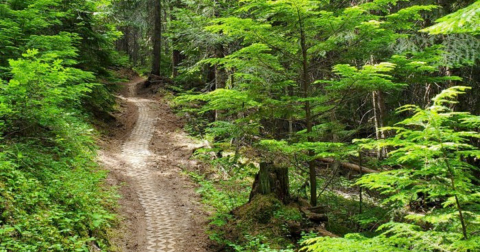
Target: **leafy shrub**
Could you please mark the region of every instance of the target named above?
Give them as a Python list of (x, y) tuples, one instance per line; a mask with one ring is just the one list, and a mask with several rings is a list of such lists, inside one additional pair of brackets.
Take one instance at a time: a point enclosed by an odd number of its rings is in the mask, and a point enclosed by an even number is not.
[(93, 80), (93, 74), (77, 69), (65, 66), (63, 61), (54, 55), (40, 55), (37, 50), (30, 50), (17, 60), (10, 60), (12, 77), (7, 84), (2, 84), (0, 91), (0, 118), (1, 122), (0, 135), (4, 139), (0, 144), (0, 230), (0, 251), (88, 251), (88, 247), (94, 243), (106, 251), (108, 244), (104, 232), (111, 224), (115, 216), (110, 213), (115, 199), (113, 192), (102, 189), (102, 182), (106, 175), (95, 163), (95, 146), (93, 138), (93, 129), (85, 123), (85, 118), (80, 111), (80, 99), (89, 93), (94, 84), (86, 82)]
[(451, 108), (456, 102), (457, 96), (464, 93), (467, 87), (453, 87), (443, 91), (433, 99), (433, 105), (425, 109), (415, 106), (405, 106), (399, 110), (403, 112), (408, 111), (415, 113), (411, 117), (404, 120), (393, 127), (388, 127), (383, 130), (395, 130), (397, 134), (389, 139), (376, 141), (372, 144), (365, 144), (364, 147), (383, 147), (388, 146), (392, 148), (389, 158), (397, 162), (399, 168), (379, 173), (366, 175), (359, 180), (359, 184), (373, 190), (378, 190), (387, 196), (384, 202), (404, 211), (412, 200), (422, 194), (425, 202), (439, 202), (434, 206), (427, 207), (420, 211), (410, 210), (402, 217), (401, 222), (392, 221), (379, 227), (380, 235), (372, 238), (368, 238), (355, 234), (349, 235), (344, 238), (316, 238), (306, 241), (306, 251), (326, 251), (334, 249), (340, 251), (478, 251), (480, 247), (480, 238), (477, 233), (480, 216), (478, 205), (480, 188), (475, 182), (473, 172), (477, 169), (466, 161), (467, 157), (480, 157), (480, 152), (477, 147), (470, 144), (471, 140), (480, 138), (478, 133), (479, 117), (465, 112), (454, 112)]

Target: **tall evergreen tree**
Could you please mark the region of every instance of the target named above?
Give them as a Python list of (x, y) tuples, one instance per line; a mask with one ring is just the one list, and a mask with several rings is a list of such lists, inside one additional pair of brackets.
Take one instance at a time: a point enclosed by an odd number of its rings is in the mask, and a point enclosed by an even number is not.
[(153, 0), (154, 18), (153, 42), (152, 61), (152, 65), (151, 74), (155, 75), (160, 76), (161, 72), (162, 49), (162, 7), (161, 0)]

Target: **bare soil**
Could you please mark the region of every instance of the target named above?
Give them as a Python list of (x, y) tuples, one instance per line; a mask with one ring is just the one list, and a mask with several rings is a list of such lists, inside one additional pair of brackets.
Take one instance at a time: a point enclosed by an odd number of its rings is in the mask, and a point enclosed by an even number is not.
[(195, 185), (184, 172), (201, 169), (201, 165), (190, 158), (194, 150), (202, 145), (188, 137), (182, 130), (182, 120), (176, 117), (162, 97), (141, 90), (143, 79), (136, 77), (131, 82), (124, 84), (124, 88), (118, 99), (119, 104), (118, 113), (114, 115), (117, 120), (111, 127), (109, 136), (102, 139), (101, 144), (102, 149), (99, 153), (99, 160), (110, 172), (108, 183), (114, 186), (118, 186), (121, 197), (119, 201), (119, 214), (122, 219), (122, 225), (116, 230), (117, 236), (110, 242), (120, 251), (144, 252), (149, 251), (208, 251), (208, 238), (205, 232), (207, 225), (207, 215), (202, 209), (199, 195), (194, 192)]

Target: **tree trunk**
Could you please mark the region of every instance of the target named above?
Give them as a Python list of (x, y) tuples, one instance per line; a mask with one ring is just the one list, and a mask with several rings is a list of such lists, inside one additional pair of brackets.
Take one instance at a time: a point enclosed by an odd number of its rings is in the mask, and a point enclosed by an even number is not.
[[(225, 88), (227, 80), (227, 74), (225, 68), (217, 64), (215, 66), (215, 89), (218, 89)], [(224, 49), (222, 45), (218, 45), (216, 49), (215, 50), (215, 57), (218, 58), (223, 58), (224, 56)]]
[[(164, 27), (161, 26), (161, 29), (166, 30), (168, 30), (169, 16), (169, 12), (167, 7), (166, 9), (167, 3), (165, 2), (161, 9), (162, 12), (161, 17), (161, 24), (166, 26)], [(170, 44), (168, 39), (162, 39), (162, 48), (165, 55), (171, 55)]]
[[(172, 55), (172, 74), (173, 78), (177, 77), (178, 75), (178, 66), (180, 65), (182, 57), (181, 58), (181, 53), (179, 50), (175, 49), (173, 50)], [(174, 38), (172, 41), (174, 49), (175, 48), (176, 41), (178, 40)]]
[[(221, 89), (226, 87), (227, 78), (227, 74), (225, 68), (217, 64), (214, 66), (215, 70), (215, 89)], [(224, 56), (224, 50), (222, 45), (218, 45), (218, 46), (215, 50), (215, 57), (218, 58), (223, 58)], [(215, 121), (221, 120), (222, 119), (221, 115), (222, 111), (215, 110)]]
[(129, 27), (127, 26), (124, 26), (119, 28), (119, 30), (123, 33), (123, 37), (120, 39), (116, 41), (116, 49), (121, 52), (125, 52), (125, 53), (128, 57), (129, 53), (128, 45), (129, 41)]
[[(293, 126), (294, 120), (293, 114), (290, 114), (286, 119), (288, 122), (288, 137), (291, 139), (294, 135), (294, 130)], [(294, 93), (293, 86), (287, 86), (289, 87), (285, 87), (285, 93), (287, 96), (292, 97), (294, 96)]]
[[(180, 65), (182, 58), (181, 51), (177, 49), (176, 45), (178, 40), (174, 35), (172, 39), (172, 77), (174, 78), (178, 76), (178, 66)], [(177, 20), (177, 19), (174, 13), (174, 7), (180, 7), (180, 1), (176, 0), (171, 3), (170, 8), (170, 17), (171, 21), (173, 21)]]
[(260, 194), (264, 195), (271, 194), (275, 194), (277, 198), (283, 202), (284, 204), (288, 204), (290, 199), (289, 190), (289, 185), (288, 168), (282, 168), (276, 167), (271, 163), (260, 163), (260, 170), (257, 174), (255, 178), (249, 198), (249, 202), (253, 199), (255, 195)]
[(230, 69), (228, 76), (229, 76), (229, 85), (231, 88), (235, 87), (235, 69), (231, 68), (233, 69)]
[(132, 60), (134, 64), (134, 65), (138, 65), (139, 51), (139, 47), (138, 40), (141, 39), (141, 36), (138, 36), (138, 31), (135, 31), (133, 37), (133, 45), (132, 56)]
[[(380, 129), (384, 127), (384, 121), (386, 110), (386, 108), (383, 93), (382, 91), (374, 91), (372, 94), (373, 103), (374, 119), (375, 124), (376, 138), (377, 140), (384, 139), (386, 138), (385, 131), (384, 131)], [(377, 158), (381, 159), (385, 158), (387, 156), (387, 152), (386, 148), (379, 148), (377, 154)]]
[(126, 26), (125, 29), (125, 51), (130, 60), (132, 59), (132, 57), (130, 45), (131, 35), (130, 31), (130, 27), (128, 26)]
[(162, 27), (161, 4), (161, 0), (155, 0), (154, 3), (154, 23), (153, 46), (153, 52), (152, 65), (151, 74), (155, 75), (160, 76), (161, 61), (162, 45)]
[[(303, 96), (306, 100), (310, 95), (310, 89), (311, 83), (308, 72), (309, 64), (307, 55), (308, 51), (306, 37), (302, 18), (299, 13), (298, 19), (299, 17), (300, 33), (300, 42), (302, 54), (302, 80)], [(317, 196), (316, 173), (315, 164), (313, 159), (308, 162), (309, 170), (310, 192), (311, 196), (310, 203), (313, 207), (317, 205)], [(311, 104), (307, 99), (304, 104), (305, 117), (307, 134), (308, 135), (307, 140), (309, 142), (313, 142), (314, 140), (310, 135), (313, 128), (313, 124), (311, 112)], [(308, 150), (308, 156), (312, 158), (315, 154), (313, 150)]]

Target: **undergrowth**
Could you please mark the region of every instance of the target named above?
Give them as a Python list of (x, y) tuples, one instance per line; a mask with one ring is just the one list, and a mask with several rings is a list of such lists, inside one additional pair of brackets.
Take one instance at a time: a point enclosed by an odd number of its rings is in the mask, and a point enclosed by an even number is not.
[[(255, 172), (255, 167), (251, 165), (242, 165), (232, 162), (232, 157), (226, 157), (215, 159), (210, 159), (205, 153), (212, 150), (203, 150), (196, 156), (205, 162), (209, 162), (213, 170), (214, 174), (224, 174), (221, 176), (217, 176), (209, 179), (204, 175), (196, 173), (189, 173), (190, 177), (201, 186), (197, 191), (202, 197), (204, 203), (208, 211), (212, 213), (209, 224), (210, 228), (209, 234), (209, 238), (216, 243), (226, 247), (230, 251), (262, 251), (266, 252), (283, 251), (287, 252), (292, 250), (282, 250), (270, 249), (267, 238), (262, 235), (257, 236), (246, 234), (244, 237), (247, 242), (232, 241), (227, 238), (221, 230), (225, 226), (234, 218), (233, 211), (248, 202), (249, 195), (251, 188), (252, 180), (250, 179)], [(277, 215), (283, 215), (279, 211)]]
[(81, 101), (86, 98), (97, 84), (92, 83), (95, 79), (92, 74), (69, 66), (54, 55), (43, 55), (35, 50), (30, 50), (20, 59), (10, 61), (12, 78), (1, 85), (0, 92), (0, 251), (74, 251), (109, 250), (107, 230), (115, 221), (115, 217), (112, 213), (116, 203), (116, 193), (102, 184), (107, 173), (100, 169), (95, 162), (96, 155), (95, 134), (91, 126), (86, 123), (87, 117)]
[[(308, 222), (295, 206), (285, 206), (279, 202), (269, 206), (270, 203), (261, 203), (270, 201), (268, 197), (264, 200), (256, 201), (249, 206), (247, 205), (253, 179), (258, 169), (254, 164), (245, 164), (235, 161), (234, 156), (214, 157), (214, 152), (219, 150), (207, 149), (197, 150), (196, 157), (209, 164), (210, 170), (204, 174), (189, 172), (190, 177), (200, 186), (197, 191), (201, 196), (208, 211), (212, 213), (209, 235), (210, 239), (223, 246), (229, 251), (236, 251), (289, 252), (299, 248), (303, 242), (318, 235), (315, 231), (304, 230), (299, 238), (292, 238), (289, 228), (288, 223), (303, 223)], [(389, 217), (389, 209), (377, 206), (364, 191), (363, 213), (359, 213), (358, 189), (349, 181), (341, 177), (337, 177), (333, 181), (318, 178), (319, 189), (325, 189), (319, 197), (320, 204), (325, 207), (329, 221), (324, 224), (326, 230), (338, 235), (343, 235), (353, 232), (359, 232), (366, 237), (370, 237), (376, 234), (377, 227), (387, 222)], [(305, 181), (301, 179), (301, 170), (296, 170), (292, 168), (290, 173), (292, 198), (305, 198), (308, 188), (304, 187)], [(231, 233), (240, 232), (240, 237), (233, 237)], [(257, 214), (256, 210), (262, 212)]]

